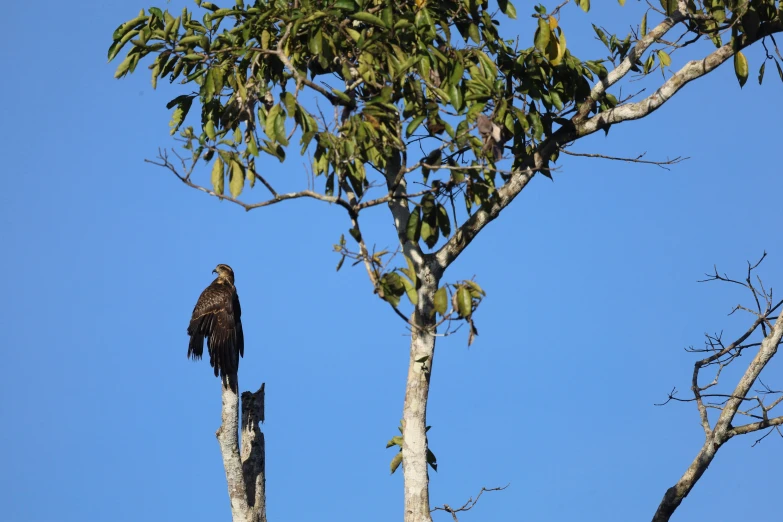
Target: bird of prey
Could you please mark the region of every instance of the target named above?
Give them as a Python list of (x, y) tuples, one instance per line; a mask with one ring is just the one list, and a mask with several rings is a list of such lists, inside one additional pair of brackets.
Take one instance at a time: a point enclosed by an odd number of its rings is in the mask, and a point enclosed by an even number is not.
[(234, 272), (228, 265), (220, 264), (212, 271), (218, 276), (201, 294), (194, 308), (187, 332), (190, 337), (187, 357), (197, 360), (201, 358), (203, 353), (203, 342), (206, 337), (210, 363), (216, 376), (220, 376), (224, 387), (229, 387), (236, 393), (236, 375), (240, 358), (244, 351), (244, 339), (241, 321), (241, 309), (236, 289), (234, 285)]

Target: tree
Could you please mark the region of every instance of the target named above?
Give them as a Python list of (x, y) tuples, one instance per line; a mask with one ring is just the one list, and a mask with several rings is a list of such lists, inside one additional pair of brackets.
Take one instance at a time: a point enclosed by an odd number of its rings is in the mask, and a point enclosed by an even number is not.
[[(116, 28), (109, 52), (110, 61), (131, 44), (115, 75), (119, 78), (133, 72), (143, 57), (150, 56), (153, 87), (161, 77), (186, 87), (167, 106), (174, 111), (170, 125), (188, 153), (174, 161), (164, 150), (153, 163), (168, 169), (187, 185), (251, 210), (298, 198), (310, 198), (341, 207), (347, 213), (351, 243), (343, 236), (335, 246), (342, 267), (345, 258), (363, 265), (374, 291), (411, 330), (410, 356), (400, 433), (388, 445), (400, 449), (391, 462), (392, 473), (402, 463), (406, 522), (430, 521), (428, 465), (436, 469), (437, 462), (427, 443), (426, 412), (436, 339), (465, 325), (469, 344), (478, 333), (474, 316), (486, 292), (473, 280), (444, 280), (448, 268), (488, 223), (498, 217), (538, 172), (551, 178), (560, 154), (577, 154), (568, 149), (573, 143), (600, 130), (609, 133), (611, 126), (650, 115), (687, 84), (731, 59), (741, 86), (750, 73), (742, 50), (783, 30), (777, 1), (661, 1), (661, 9), (651, 8), (633, 32), (621, 38), (595, 26), (596, 35), (607, 48), (608, 56), (583, 62), (568, 47), (561, 17), (568, 0), (555, 7), (536, 6), (533, 16), (538, 20), (531, 47), (501, 37), (499, 16), (516, 17), (516, 10), (508, 0), (498, 1), (499, 12), (483, 0), (448, 1), (308, 0), (238, 2), (229, 8), (198, 0), (199, 13), (186, 9), (178, 16), (154, 7)], [(264, 174), (257, 157), (284, 161), (293, 140), (297, 138), (302, 156), (311, 155), (311, 176), (304, 190), (281, 193)], [(395, 226), (397, 250), (372, 251), (360, 225), (364, 213), (385, 205)], [(660, 72), (664, 79), (651, 95), (634, 102), (635, 96), (619, 99), (614, 93), (626, 81)], [(672, 54), (690, 46), (700, 57), (672, 70)], [(259, 181), (269, 195), (251, 202), (245, 191)], [(211, 188), (201, 180), (200, 158), (211, 165)], [(196, 100), (201, 119), (193, 126), (185, 122)], [(783, 80), (779, 57), (768, 55), (758, 74), (762, 82), (766, 61), (773, 61)], [(589, 0), (574, 0), (585, 12), (591, 7)], [(236, 509), (234, 520), (246, 520)], [(644, 162), (638, 158), (609, 158)]]
[[(747, 275), (743, 282), (718, 273), (717, 269), (702, 282), (714, 281), (736, 284), (748, 290), (754, 302), (749, 308), (739, 304), (730, 312), (745, 311), (755, 317), (750, 326), (728, 345), (724, 343), (722, 334), (705, 334), (706, 339), (704, 348), (697, 349), (689, 348), (690, 352), (708, 354), (704, 358), (695, 362), (690, 389), (694, 397), (690, 399), (682, 399), (676, 396), (676, 389), (672, 390), (667, 401), (695, 402), (705, 437), (703, 446), (678, 482), (667, 490), (653, 518), (653, 522), (667, 521), (707, 469), (721, 447), (734, 437), (766, 430), (766, 434), (759, 438), (754, 445), (774, 431), (780, 432), (779, 427), (783, 422), (783, 416), (771, 417), (769, 413), (783, 401), (783, 392), (773, 390), (761, 381), (761, 374), (775, 355), (783, 337), (783, 324), (774, 313), (779, 313), (783, 301), (774, 302), (771, 288), (767, 290), (761, 278), (753, 273), (767, 256), (766, 251), (756, 263), (748, 263)], [(733, 390), (719, 393), (715, 387), (721, 385), (721, 375), (724, 369), (735, 363), (738, 358), (756, 348), (756, 353), (740, 376)], [(713, 380), (705, 383), (700, 371), (715, 368)], [(717, 413), (717, 419), (710, 420), (710, 411)], [(762, 387), (756, 390), (751, 389), (756, 382)], [(751, 421), (741, 424), (743, 416)], [(762, 337), (756, 342), (759, 332)]]

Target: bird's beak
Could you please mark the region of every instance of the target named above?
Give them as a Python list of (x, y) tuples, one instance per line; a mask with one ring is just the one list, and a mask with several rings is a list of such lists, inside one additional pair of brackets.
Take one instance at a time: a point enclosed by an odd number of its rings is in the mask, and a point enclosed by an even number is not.
[(215, 269), (213, 269), (212, 273), (215, 274), (217, 274), (217, 270)]

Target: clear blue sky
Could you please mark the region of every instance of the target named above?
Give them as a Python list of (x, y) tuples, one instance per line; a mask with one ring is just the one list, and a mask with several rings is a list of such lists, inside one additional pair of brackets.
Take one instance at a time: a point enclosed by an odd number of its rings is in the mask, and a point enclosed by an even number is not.
[[(105, 57), (113, 28), (149, 4), (134, 1), (65, 3), (47, 0), (6, 5), (6, 44), (0, 52), (3, 103), (0, 110), (4, 189), (0, 194), (0, 220), (3, 232), (3, 377), (0, 388), (0, 519), (10, 522), (229, 521), (230, 515), (222, 465), (214, 433), (219, 423), (219, 384), (206, 364), (186, 361), (186, 325), (196, 299), (219, 261), (234, 266), (244, 313), (246, 355), (240, 365), (240, 385), (246, 389), (267, 382), (268, 515), (273, 522), (313, 520), (398, 521), (402, 514), (402, 475), (387, 473), (393, 450), (384, 448), (401, 417), (408, 349), (403, 323), (373, 294), (361, 268), (336, 271), (332, 244), (350, 227), (341, 211), (316, 202), (295, 202), (249, 213), (188, 188), (162, 170), (142, 162), (170, 142), (166, 102), (179, 92), (168, 84), (153, 92), (144, 65), (132, 78), (117, 82)], [(446, 275), (452, 280), (476, 277), (489, 294), (476, 316), (480, 336), (469, 350), (461, 334), (439, 343), (434, 364), (429, 415), (431, 445), (440, 464), (431, 478), (432, 505), (460, 504), (484, 486), (511, 485), (505, 492), (487, 495), (463, 520), (646, 520), (695, 455), (704, 438), (693, 404), (655, 407), (673, 386), (687, 391), (693, 359), (682, 347), (701, 344), (703, 331), (735, 333), (748, 319), (725, 316), (745, 296), (734, 288), (695, 283), (714, 264), (737, 275), (766, 249), (771, 255), (762, 272), (771, 285), (783, 285), (783, 242), (778, 234), (783, 180), (780, 161), (781, 82), (770, 65), (764, 87), (755, 82), (761, 49), (750, 51), (751, 78), (741, 91), (729, 64), (689, 87), (650, 118), (617, 127), (576, 146), (575, 151), (658, 157), (691, 156), (672, 170), (578, 158), (564, 160), (554, 183), (538, 177), (498, 221), (488, 227)], [(781, 440), (771, 437), (752, 450), (753, 436), (730, 441), (674, 519), (732, 521), (748, 515), (748, 498), (775, 498), (781, 486), (769, 471), (781, 467)], [(569, 5), (561, 22), (581, 58), (602, 56), (592, 37), (591, 20), (621, 32), (640, 20), (642, 4), (607, 2), (587, 15)], [(283, 166), (272, 160), (263, 168), (275, 182), (293, 186), (305, 180), (301, 159), (292, 156)], [(368, 217), (367, 233), (379, 247), (393, 246), (394, 237), (385, 208)], [(532, 40), (529, 7), (516, 2), (521, 20), (504, 25), (505, 34)], [(263, 197), (258, 185), (249, 198)]]

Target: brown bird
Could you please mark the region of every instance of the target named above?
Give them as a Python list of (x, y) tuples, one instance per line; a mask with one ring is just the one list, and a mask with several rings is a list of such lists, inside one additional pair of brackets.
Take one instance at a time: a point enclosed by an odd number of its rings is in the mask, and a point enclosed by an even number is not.
[(489, 118), (483, 114), (479, 113), (477, 117), (477, 125), (479, 133), (484, 143), (482, 150), (484, 152), (492, 149), (494, 161), (498, 161), (502, 159), (503, 149), (503, 143), (501, 133), (502, 129)]
[(201, 294), (194, 308), (187, 332), (190, 337), (188, 357), (196, 360), (201, 359), (203, 352), (203, 341), (206, 337), (210, 363), (216, 376), (220, 376), (224, 387), (229, 387), (236, 393), (236, 376), (240, 357), (244, 355), (244, 339), (241, 321), (241, 309), (234, 282), (234, 272), (228, 265), (220, 264), (212, 271), (218, 276)]

